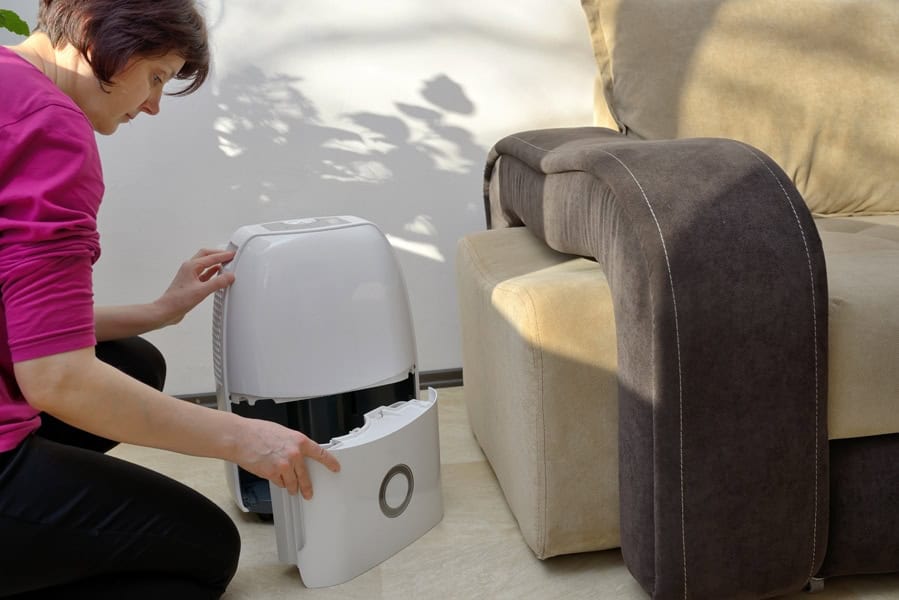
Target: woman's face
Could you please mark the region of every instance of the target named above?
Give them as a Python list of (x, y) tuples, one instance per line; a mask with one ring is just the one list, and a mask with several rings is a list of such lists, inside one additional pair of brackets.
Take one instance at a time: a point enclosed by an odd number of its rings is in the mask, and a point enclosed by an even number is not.
[(159, 105), (164, 85), (183, 67), (185, 60), (177, 53), (170, 53), (163, 56), (148, 58), (135, 57), (128, 61), (124, 69), (111, 79), (113, 84), (101, 89), (94, 78), (93, 85), (85, 86), (78, 103), (89, 119), (95, 131), (104, 135), (109, 135), (115, 132), (119, 124), (128, 122), (142, 112), (152, 115), (159, 113)]

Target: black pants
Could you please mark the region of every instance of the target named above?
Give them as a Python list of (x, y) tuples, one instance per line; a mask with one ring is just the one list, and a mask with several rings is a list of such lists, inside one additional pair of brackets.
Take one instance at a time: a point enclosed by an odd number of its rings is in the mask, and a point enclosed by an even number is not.
[[(160, 474), (103, 454), (116, 443), (75, 429), (48, 415), (42, 415), (42, 427), (14, 450), (0, 454), (0, 597), (20, 600), (53, 599), (177, 600), (219, 598), (236, 571), (241, 542), (234, 524), (224, 512), (201, 494)], [(97, 357), (142, 381), (161, 390), (165, 375), (165, 363), (157, 349), (140, 337), (98, 344)]]

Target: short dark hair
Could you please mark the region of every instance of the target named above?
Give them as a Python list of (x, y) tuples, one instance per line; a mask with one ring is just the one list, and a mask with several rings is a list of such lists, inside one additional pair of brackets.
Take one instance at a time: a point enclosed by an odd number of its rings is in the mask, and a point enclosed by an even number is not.
[(192, 93), (202, 85), (209, 73), (210, 54), (205, 20), (198, 10), (194, 0), (40, 0), (36, 29), (47, 34), (55, 48), (70, 44), (86, 58), (101, 84), (110, 85), (113, 77), (123, 70), (129, 60), (134, 57), (152, 58), (173, 52), (185, 59), (184, 67), (175, 75), (175, 79), (191, 81), (186, 87), (172, 94), (178, 96)]

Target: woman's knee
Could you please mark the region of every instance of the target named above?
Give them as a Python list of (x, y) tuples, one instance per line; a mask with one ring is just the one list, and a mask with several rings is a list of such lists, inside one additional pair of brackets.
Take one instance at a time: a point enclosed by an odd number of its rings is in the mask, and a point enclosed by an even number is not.
[(220, 538), (222, 562), (230, 581), (237, 569), (241, 548), (241, 540), (239, 532), (235, 523), (223, 510), (219, 509), (221, 513), (221, 538)]
[(241, 546), (241, 539), (235, 523), (224, 511), (216, 506), (217, 513), (213, 518), (213, 530), (206, 545), (206, 551), (208, 585), (223, 593), (236, 573), (239, 561)]
[(96, 345), (96, 355), (99, 359), (136, 379), (161, 391), (164, 386), (166, 374), (166, 362), (161, 352), (152, 344), (143, 338), (135, 336), (130, 338), (100, 342)]

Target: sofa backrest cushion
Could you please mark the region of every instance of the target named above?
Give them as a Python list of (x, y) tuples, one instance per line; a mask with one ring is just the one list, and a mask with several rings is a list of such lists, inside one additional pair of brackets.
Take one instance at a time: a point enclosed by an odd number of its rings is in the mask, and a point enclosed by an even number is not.
[(899, 2), (891, 0), (581, 0), (590, 26), (599, 73), (596, 113), (599, 124), (611, 116), (623, 132), (641, 138), (722, 137), (742, 140), (768, 153), (794, 181), (813, 213), (821, 215), (888, 214), (899, 212)]

